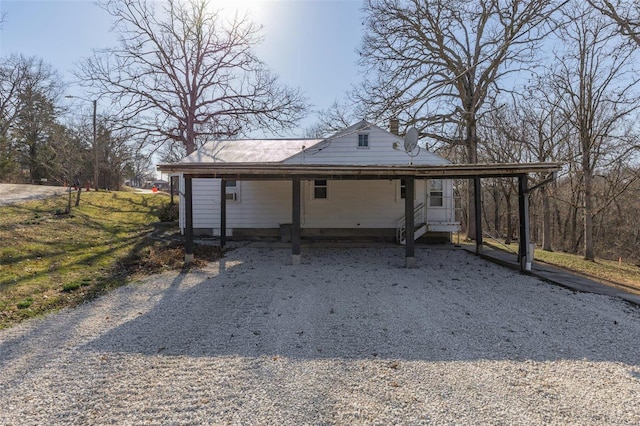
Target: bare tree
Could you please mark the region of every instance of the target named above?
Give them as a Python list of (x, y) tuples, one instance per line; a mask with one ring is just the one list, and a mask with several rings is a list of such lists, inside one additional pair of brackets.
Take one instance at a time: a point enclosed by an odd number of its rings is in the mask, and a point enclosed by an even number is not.
[(59, 75), (52, 67), (36, 57), (25, 57), (21, 55), (12, 55), (0, 62), (0, 155), (1, 161), (4, 165), (0, 167), (0, 177), (6, 178), (7, 174), (15, 171), (15, 167), (10, 166), (12, 162), (20, 161), (32, 171), (32, 178), (38, 177), (35, 169), (39, 168), (38, 161), (37, 148), (46, 138), (46, 127), (52, 123), (56, 113), (55, 103), (62, 90), (62, 83)]
[(640, 3), (636, 0), (618, 0), (614, 1), (604, 0), (587, 0), (589, 4), (600, 12), (614, 21), (618, 26), (621, 33), (630, 38), (640, 47)]
[[(569, 157), (566, 149), (570, 136), (571, 131), (568, 120), (561, 107), (562, 98), (552, 90), (551, 82), (542, 77), (521, 96), (515, 98), (513, 111), (518, 118), (517, 124), (522, 130), (519, 146), (525, 154), (524, 160), (538, 162), (559, 162), (566, 161)], [(542, 221), (542, 250), (552, 251), (552, 211), (551, 206), (553, 190), (553, 184), (541, 186), (533, 196), (540, 202)], [(548, 176), (537, 176), (539, 181), (545, 180)]]
[(35, 57), (27, 57), (20, 55), (11, 55), (0, 62), (0, 135), (6, 135), (25, 105), (27, 100), (23, 93), (28, 90), (44, 93), (52, 97), (59, 94), (60, 90), (59, 76), (51, 67), (40, 59)]
[(576, 135), (576, 169), (579, 173), (582, 202), (584, 259), (595, 260), (593, 237), (593, 221), (596, 210), (596, 196), (594, 192), (594, 179), (597, 174), (604, 172), (622, 159), (627, 158), (639, 147), (628, 138), (629, 120), (633, 120), (640, 105), (640, 96), (638, 92), (639, 77), (634, 65), (637, 59), (634, 55), (636, 49), (620, 37), (614, 25), (592, 9), (576, 1), (564, 11), (571, 22), (559, 32), (564, 48), (557, 54), (556, 67), (552, 74), (555, 90), (561, 100), (560, 107)]
[(44, 163), (48, 160), (43, 155), (43, 149), (49, 140), (55, 123), (55, 113), (53, 101), (44, 93), (28, 88), (19, 95), (24, 105), (17, 117), (11, 132), (18, 155), (18, 160), (22, 166), (28, 169), (30, 180), (33, 182), (45, 177)]
[(115, 29), (121, 33), (119, 46), (95, 52), (93, 57), (83, 60), (77, 74), (86, 85), (96, 89), (98, 95), (111, 97), (121, 109), (118, 115), (140, 135), (148, 135), (157, 144), (167, 141), (176, 142), (184, 146), (187, 153), (191, 153), (207, 138), (245, 134), (257, 129), (278, 132), (289, 128), (305, 115), (306, 103), (300, 92), (280, 84), (278, 80), (255, 55), (252, 50), (259, 41), (259, 28), (250, 22), (246, 16), (237, 15), (227, 23), (220, 13), (213, 11), (207, 0), (169, 1), (161, 3), (145, 0), (106, 0), (99, 4), (115, 18)]
[(318, 121), (304, 132), (309, 137), (316, 138), (325, 137), (332, 133), (335, 133), (353, 124), (357, 121), (352, 108), (348, 103), (348, 101), (339, 102), (338, 100), (334, 100), (330, 107), (324, 110), (318, 111)]
[(80, 200), (81, 185), (80, 183), (87, 166), (90, 162), (90, 152), (87, 144), (83, 143), (83, 139), (77, 130), (71, 128), (61, 124), (55, 123), (49, 136), (48, 143), (43, 146), (43, 153), (47, 160), (43, 165), (52, 179), (61, 184), (69, 187), (69, 195), (66, 213), (71, 212), (71, 187), (76, 186), (77, 190), (75, 207), (79, 206)]
[[(477, 163), (478, 136), (477, 132), (478, 120), (482, 112), (497, 91), (502, 90), (501, 81), (509, 74), (521, 71), (522, 65), (532, 60), (535, 55), (535, 47), (547, 34), (550, 17), (559, 6), (559, 1), (553, 0), (432, 0), (365, 0), (365, 27), (367, 31), (361, 50), (361, 64), (367, 68), (366, 81), (359, 92), (359, 102), (376, 117), (397, 116), (407, 124), (416, 126), (422, 134), (448, 144), (464, 145), (466, 150), (466, 162)], [(467, 232), (474, 236), (474, 225), (471, 220)], [(473, 205), (472, 190), (469, 202)]]

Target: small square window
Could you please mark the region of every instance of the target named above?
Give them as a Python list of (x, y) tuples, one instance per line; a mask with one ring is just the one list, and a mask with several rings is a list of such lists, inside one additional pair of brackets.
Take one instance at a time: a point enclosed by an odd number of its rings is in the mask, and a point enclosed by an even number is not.
[(322, 179), (324, 180), (314, 180), (314, 187), (313, 191), (314, 199), (327, 199), (328, 192), (327, 189), (328, 189), (327, 180)]
[(368, 134), (358, 134), (358, 148), (369, 148), (369, 141)]
[(226, 200), (231, 201), (238, 201), (239, 197), (238, 196), (239, 191), (238, 190), (238, 184), (236, 180), (226, 180), (225, 183), (225, 196)]

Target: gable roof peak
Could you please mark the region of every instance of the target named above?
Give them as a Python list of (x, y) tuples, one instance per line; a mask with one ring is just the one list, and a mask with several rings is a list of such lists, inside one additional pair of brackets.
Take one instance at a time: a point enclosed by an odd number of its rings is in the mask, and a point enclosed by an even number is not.
[(399, 136), (389, 132), (382, 128), (363, 119), (356, 123), (326, 138), (326, 140), (330, 140), (345, 136), (365, 130), (368, 130), (374, 128), (386, 133), (394, 137), (398, 138)]

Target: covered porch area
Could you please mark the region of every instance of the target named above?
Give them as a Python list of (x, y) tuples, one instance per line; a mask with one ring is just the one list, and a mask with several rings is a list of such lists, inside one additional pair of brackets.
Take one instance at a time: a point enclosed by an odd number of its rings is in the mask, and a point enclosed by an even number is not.
[[(167, 173), (181, 173), (184, 179), (185, 245), (185, 263), (193, 260), (194, 233), (192, 180), (196, 178), (220, 179), (221, 194), (225, 194), (226, 180), (244, 181), (261, 180), (285, 180), (291, 182), (291, 235), (292, 265), (300, 264), (302, 256), (301, 249), (301, 187), (303, 181), (319, 179), (334, 180), (370, 180), (401, 179), (405, 182), (406, 194), (404, 200), (405, 222), (405, 267), (416, 267), (415, 246), (416, 205), (414, 199), (416, 179), (468, 179), (471, 183), (476, 201), (474, 211), (468, 213), (474, 215), (476, 224), (475, 241), (476, 254), (482, 253), (482, 216), (481, 187), (482, 179), (488, 178), (509, 177), (518, 179), (520, 235), (519, 259), (521, 272), (531, 271), (532, 256), (529, 237), (529, 212), (528, 199), (530, 174), (545, 175), (551, 176), (560, 169), (561, 165), (557, 163), (524, 163), (468, 164), (382, 166), (378, 165), (348, 165), (342, 166), (305, 164), (301, 165), (253, 163), (190, 163), (188, 164), (165, 164), (157, 166), (159, 171)], [(224, 247), (226, 243), (227, 215), (226, 196), (220, 198), (220, 245)]]

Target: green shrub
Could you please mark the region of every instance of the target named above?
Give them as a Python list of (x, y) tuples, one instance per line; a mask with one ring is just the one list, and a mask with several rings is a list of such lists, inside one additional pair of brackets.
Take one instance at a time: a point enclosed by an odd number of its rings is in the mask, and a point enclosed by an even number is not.
[(161, 222), (173, 222), (179, 219), (179, 209), (178, 204), (173, 204), (169, 203), (163, 205), (158, 209), (156, 214)]
[(30, 297), (27, 298), (17, 303), (17, 305), (16, 305), (18, 309), (24, 309), (28, 308), (32, 305), (33, 301), (34, 300)]
[(67, 292), (71, 292), (76, 290), (80, 288), (81, 284), (81, 282), (75, 281), (65, 284), (64, 285), (62, 291)]

